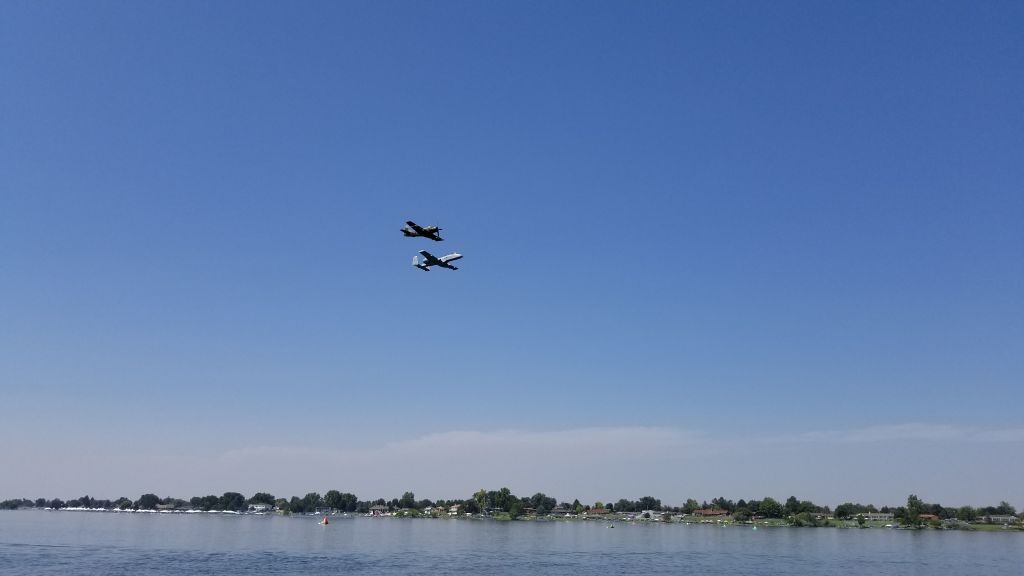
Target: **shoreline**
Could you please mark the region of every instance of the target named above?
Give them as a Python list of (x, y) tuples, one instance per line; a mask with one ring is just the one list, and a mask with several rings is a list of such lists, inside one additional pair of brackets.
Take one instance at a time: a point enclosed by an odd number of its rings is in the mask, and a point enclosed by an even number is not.
[(311, 519), (327, 517), (342, 521), (363, 518), (409, 520), (447, 520), (477, 522), (532, 522), (605, 523), (611, 529), (618, 525), (678, 525), (725, 528), (756, 529), (773, 528), (823, 528), (867, 530), (1014, 532), (1024, 533), (1024, 524), (964, 523), (954, 526), (946, 525), (902, 526), (892, 523), (873, 522), (858, 524), (856, 520), (846, 520), (830, 518), (823, 522), (813, 525), (795, 523), (788, 519), (764, 519), (740, 521), (729, 518), (711, 520), (698, 517), (677, 515), (666, 518), (644, 518), (631, 515), (600, 517), (581, 515), (536, 515), (511, 518), (506, 515), (465, 514), (449, 515), (402, 514), (402, 511), (380, 514), (369, 514), (340, 512), (310, 513), (295, 513), (276, 511), (242, 512), (227, 510), (168, 510), (88, 508), (80, 507), (48, 508), (23, 508), (5, 511), (36, 512), (105, 513), (117, 515), (128, 514), (189, 516), (193, 515), (285, 517), (297, 519), (307, 517)]

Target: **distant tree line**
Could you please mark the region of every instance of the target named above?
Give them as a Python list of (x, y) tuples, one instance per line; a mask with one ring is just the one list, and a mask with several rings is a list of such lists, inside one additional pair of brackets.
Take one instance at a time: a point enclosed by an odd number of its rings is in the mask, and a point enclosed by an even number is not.
[(1017, 516), (1017, 511), (1013, 506), (1002, 500), (998, 506), (992, 506), (975, 508), (970, 506), (952, 507), (945, 507), (937, 503), (927, 503), (921, 500), (917, 495), (912, 494), (908, 497), (906, 506), (902, 506), (891, 510), (881, 509), (882, 512), (890, 511), (894, 514), (894, 518), (904, 525), (921, 526), (930, 523), (938, 523), (944, 520), (954, 519), (965, 522), (971, 522), (991, 516)]
[(571, 502), (561, 502), (540, 492), (528, 497), (517, 497), (506, 487), (496, 490), (481, 489), (466, 499), (443, 500), (417, 499), (411, 491), (389, 501), (382, 498), (371, 501), (360, 500), (352, 493), (330, 490), (323, 494), (311, 492), (302, 497), (278, 498), (269, 493), (258, 492), (249, 498), (238, 492), (226, 492), (221, 495), (195, 496), (186, 500), (146, 493), (134, 500), (124, 497), (115, 500), (95, 499), (87, 495), (66, 501), (59, 499), (11, 499), (0, 502), (0, 509), (39, 508), (82, 508), (116, 510), (186, 510), (242, 512), (259, 505), (285, 513), (299, 514), (331, 511), (368, 514), (371, 510), (420, 512), (433, 508), (450, 509), (454, 506), (460, 513), (498, 515), (513, 518), (526, 514), (544, 515), (554, 512), (578, 514), (595, 510), (619, 513), (668, 512), (676, 514), (690, 514), (721, 511), (739, 521), (761, 518), (791, 518), (796, 525), (819, 525), (823, 516), (830, 515), (838, 519), (855, 520), (868, 513), (892, 513), (895, 520), (905, 525), (917, 525), (950, 519), (971, 522), (991, 516), (1016, 516), (1016, 509), (1004, 501), (997, 506), (975, 507), (968, 506), (945, 507), (937, 503), (926, 503), (914, 494), (909, 496), (906, 505), (893, 508), (847, 502), (839, 505), (834, 510), (791, 496), (783, 503), (770, 497), (734, 501), (721, 497), (699, 503), (691, 497), (680, 506), (666, 506), (658, 499), (646, 495), (637, 500), (620, 499), (616, 502), (583, 504), (577, 498)]

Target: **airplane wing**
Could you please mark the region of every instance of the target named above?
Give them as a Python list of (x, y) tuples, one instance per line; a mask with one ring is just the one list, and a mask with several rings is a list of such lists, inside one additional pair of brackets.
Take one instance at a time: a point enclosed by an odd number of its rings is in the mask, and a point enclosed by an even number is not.
[(419, 253), (421, 255), (425, 258), (426, 263), (436, 264), (442, 261), (425, 250), (420, 250)]
[(406, 224), (410, 227), (414, 229), (417, 233), (422, 233), (424, 229), (412, 221), (407, 221)]

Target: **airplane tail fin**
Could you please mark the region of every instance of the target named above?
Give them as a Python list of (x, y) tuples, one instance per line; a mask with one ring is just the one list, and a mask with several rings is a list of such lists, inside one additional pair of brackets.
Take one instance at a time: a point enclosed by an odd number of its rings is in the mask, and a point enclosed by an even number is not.
[(419, 267), (419, 265), (418, 256), (413, 256), (412, 263), (413, 266), (415, 267)]

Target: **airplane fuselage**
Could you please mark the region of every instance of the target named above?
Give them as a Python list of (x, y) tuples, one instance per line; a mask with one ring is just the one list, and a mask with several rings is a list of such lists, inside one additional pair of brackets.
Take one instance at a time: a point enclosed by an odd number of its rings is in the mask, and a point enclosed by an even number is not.
[(425, 227), (415, 226), (410, 224), (400, 230), (405, 237), (424, 237), (436, 241), (442, 241), (443, 239), (439, 235), (440, 228), (436, 226), (429, 226)]
[(424, 258), (423, 263), (419, 262), (418, 258), (414, 257), (412, 262), (413, 266), (428, 272), (431, 266), (437, 266), (454, 270), (459, 269), (449, 263), (464, 257), (460, 254), (454, 253), (438, 258), (426, 251), (419, 251)]
[(457, 268), (449, 263), (461, 259), (463, 256), (457, 253), (453, 253), (439, 259), (438, 265), (442, 267), (451, 269), (456, 270)]

